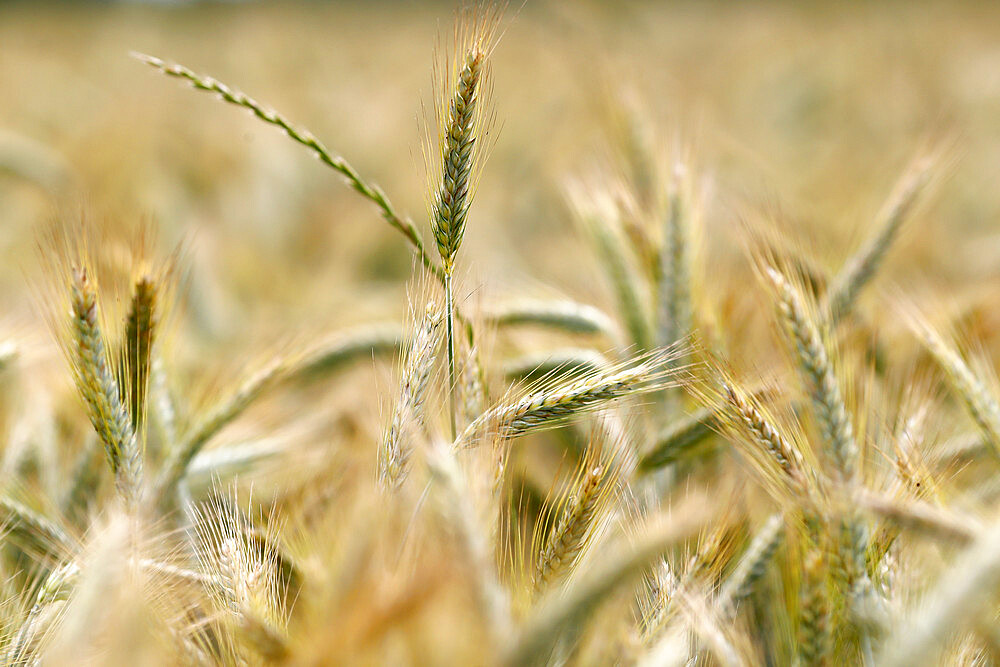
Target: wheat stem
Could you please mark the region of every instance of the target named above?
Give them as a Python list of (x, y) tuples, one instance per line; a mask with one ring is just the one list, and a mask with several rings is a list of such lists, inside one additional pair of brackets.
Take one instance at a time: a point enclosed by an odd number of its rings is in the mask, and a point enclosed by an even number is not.
[(264, 106), (244, 93), (208, 76), (200, 75), (177, 63), (170, 63), (156, 57), (134, 52), (134, 57), (168, 76), (188, 81), (195, 89), (216, 93), (223, 101), (248, 109), (260, 120), (280, 128), (294, 141), (308, 148), (325, 164), (344, 176), (350, 186), (361, 195), (377, 206), (383, 218), (409, 240), (423, 265), (442, 281), (443, 275), (442, 269), (434, 263), (427, 252), (419, 233), (411, 220), (400, 217), (383, 191), (377, 186), (369, 183), (342, 157), (333, 154), (308, 130), (297, 127), (274, 110)]

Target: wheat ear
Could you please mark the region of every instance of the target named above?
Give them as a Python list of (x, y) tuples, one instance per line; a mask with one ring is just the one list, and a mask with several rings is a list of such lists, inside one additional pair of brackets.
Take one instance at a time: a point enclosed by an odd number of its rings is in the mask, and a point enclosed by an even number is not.
[(575, 483), (573, 491), (562, 503), (558, 519), (550, 531), (539, 554), (533, 578), (534, 593), (538, 594), (573, 568), (583, 551), (589, 537), (597, 527), (597, 522), (613, 488), (609, 483), (615, 473), (607, 462), (602, 462), (599, 456), (586, 456), (583, 462), (581, 474)]
[(780, 513), (771, 516), (757, 533), (737, 565), (722, 586), (717, 604), (726, 616), (735, 615), (738, 604), (752, 593), (755, 585), (763, 576), (782, 540), (784, 528), (784, 516)]
[(664, 226), (663, 244), (660, 253), (659, 308), (658, 344), (667, 346), (688, 335), (691, 329), (692, 311), (690, 284), (690, 201), (685, 187), (683, 166), (679, 165), (675, 169), (668, 197), (668, 208)]
[(830, 623), (830, 609), (827, 591), (826, 569), (822, 550), (813, 548), (806, 555), (802, 575), (799, 600), (799, 623), (797, 637), (798, 658), (801, 665), (811, 667), (820, 667), (828, 664), (831, 650)]
[(91, 422), (104, 444), (108, 460), (115, 477), (119, 492), (129, 504), (137, 500), (142, 476), (142, 461), (138, 442), (128, 414), (120, 399), (121, 393), (108, 363), (104, 339), (98, 321), (97, 292), (84, 267), (73, 267), (70, 292), (73, 344), (73, 368), (78, 390), (87, 406)]
[(677, 511), (677, 518), (663, 524), (647, 526), (632, 545), (620, 544), (567, 590), (549, 593), (539, 603), (535, 612), (526, 624), (517, 640), (509, 649), (502, 664), (513, 666), (546, 664), (551, 651), (565, 632), (575, 627), (588, 612), (625, 582), (637, 575), (676, 541), (690, 535), (704, 517), (703, 511), (688, 506), (683, 512)]
[(474, 421), (456, 441), (457, 447), (473, 446), (475, 435), (491, 426), (502, 438), (513, 438), (534, 430), (559, 423), (572, 416), (633, 394), (658, 390), (672, 385), (671, 379), (679, 376), (682, 369), (669, 369), (668, 361), (676, 357), (679, 348), (673, 348), (641, 356), (632, 365), (606, 371), (581, 379), (533, 392), (516, 401), (495, 406)]
[(850, 258), (830, 286), (827, 298), (828, 317), (834, 325), (852, 309), (857, 296), (878, 269), (902, 226), (906, 222), (920, 195), (929, 181), (934, 161), (928, 157), (918, 161), (904, 174), (880, 213), (876, 223), (877, 233)]
[(441, 314), (437, 306), (429, 303), (408, 351), (398, 397), (390, 426), (383, 439), (378, 456), (379, 465), (378, 480), (385, 488), (394, 489), (402, 482), (405, 476), (411, 448), (409, 428), (424, 426), (423, 407), (431, 374), (437, 355)]
[(809, 315), (801, 295), (781, 273), (770, 267), (765, 267), (765, 274), (777, 292), (779, 310), (785, 330), (794, 347), (799, 363), (825, 443), (829, 447), (838, 472), (843, 480), (853, 480), (857, 471), (858, 449), (851, 424), (829, 356), (816, 323)]
[(641, 350), (650, 349), (653, 338), (650, 329), (649, 309), (643, 287), (635, 269), (636, 262), (623, 237), (619, 222), (620, 212), (616, 203), (610, 200), (609, 196), (595, 198), (583, 183), (573, 183), (567, 189), (567, 195), (575, 216), (593, 241), (599, 258), (611, 283), (621, 315), (631, 343)]
[(7, 537), (16, 542), (24, 549), (38, 556), (64, 555), (71, 552), (74, 542), (62, 527), (48, 518), (7, 495), (0, 495), (0, 525)]
[(145, 420), (152, 346), (155, 338), (158, 291), (156, 281), (151, 276), (143, 275), (135, 281), (131, 299), (125, 322), (125, 329), (119, 355), (118, 380), (121, 403), (127, 405), (133, 431), (139, 433)]
[(446, 303), (445, 313), (449, 380), (449, 409), (452, 439), (457, 433), (457, 402), (456, 345), (454, 329), (454, 290), (453, 281), (456, 256), (463, 240), (475, 176), (474, 172), (481, 150), (475, 145), (484, 138), (479, 136), (483, 115), (479, 98), (481, 84), (487, 73), (486, 54), (478, 40), (474, 38), (471, 46), (461, 55), (462, 61), (447, 110), (438, 121), (444, 123), (440, 126), (441, 180), (432, 204), (431, 219), (432, 230), (442, 262)]
[(777, 464), (799, 489), (803, 489), (807, 479), (806, 474), (807, 468), (798, 449), (790, 443), (757, 405), (752, 397), (746, 395), (734, 385), (724, 381), (723, 390), (735, 424), (744, 432), (750, 435), (752, 443), (762, 448)]
[(1000, 404), (996, 397), (974, 373), (959, 353), (945, 341), (943, 337), (922, 321), (915, 321), (913, 327), (925, 346), (945, 373), (950, 384), (966, 405), (975, 422), (995, 455), (1000, 456)]

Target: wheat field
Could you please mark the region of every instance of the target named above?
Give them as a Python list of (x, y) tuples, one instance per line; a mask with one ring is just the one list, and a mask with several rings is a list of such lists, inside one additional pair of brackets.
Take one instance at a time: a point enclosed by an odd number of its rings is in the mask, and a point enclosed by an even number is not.
[(1000, 11), (988, 3), (592, 2), (509, 5), (432, 3), (0, 3), (0, 630), (2, 665), (990, 665), (1000, 661), (1000, 483), (1000, 309), (1000, 161)]

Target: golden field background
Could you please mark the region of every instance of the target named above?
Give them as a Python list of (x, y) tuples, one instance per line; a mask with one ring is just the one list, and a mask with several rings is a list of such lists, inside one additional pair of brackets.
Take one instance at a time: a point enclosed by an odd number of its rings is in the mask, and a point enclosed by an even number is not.
[[(624, 97), (646, 114), (664, 157), (685, 150), (712, 180), (706, 243), (723, 247), (737, 218), (777, 207), (831, 267), (848, 254), (911, 156), (926, 141), (953, 137), (959, 159), (905, 246), (911, 262), (892, 261), (891, 278), (918, 280), (923, 275), (966, 284), (990, 277), (998, 200), (995, 163), (1000, 139), (995, 119), (1000, 101), (996, 10), (980, 4), (892, 3), (845, 7), (785, 4), (529, 3), (510, 22), (495, 55), (495, 100), (501, 131), (481, 185), (465, 256), (472, 280), (490, 292), (544, 283), (586, 300), (601, 298), (580, 270), (583, 254), (561, 202), (563, 179), (607, 162), (608, 108)], [(410, 271), (407, 250), (350, 191), (284, 138), (246, 115), (153, 74), (127, 56), (132, 49), (174, 60), (240, 88), (310, 129), (387, 191), (400, 208), (425, 225), (420, 110), (430, 99), (432, 51), (438, 32), (451, 30), (447, 4), (290, 4), (204, 7), (56, 6), (17, 3), (0, 7), (0, 77), (7, 175), (3, 182), (4, 248), (15, 254), (31, 244), (34, 225), (52, 216), (51, 203), (84, 200), (99, 215), (152, 221), (168, 244), (193, 232), (212, 253), (228, 304), (256, 323), (271, 307), (340, 318), (359, 307), (353, 292), (359, 283), (393, 302)], [(32, 183), (31, 165), (18, 169), (19, 140), (35, 141), (55, 171)], [(22, 307), (23, 281), (15, 262), (4, 264), (4, 307)]]
[[(698, 182), (691, 280), (697, 336), (728, 363), (748, 393), (768, 387), (778, 421), (797, 435), (812, 433), (791, 354), (776, 335), (774, 296), (754, 274), (748, 230), (774, 229), (777, 249), (829, 279), (874, 231), (879, 211), (915, 155), (936, 155), (931, 184), (835, 341), (834, 365), (861, 445), (862, 483), (874, 492), (898, 493), (893, 465), (909, 410), (930, 406), (919, 450), (923, 456), (971, 438), (980, 449), (929, 465), (937, 507), (990, 522), (997, 490), (990, 444), (906, 321), (917, 310), (956, 340), (994, 398), (1000, 345), (1000, 8), (986, 3), (666, 3), (530, 2), (505, 14), (503, 36), (491, 58), (498, 133), (479, 185), (458, 262), (458, 302), (472, 317), (514, 297), (565, 298), (594, 306), (620, 321), (613, 288), (567, 201), (566, 188), (628, 190), (630, 141), (640, 140), (658, 165), (651, 188), (661, 198), (679, 161)], [(452, 29), (450, 3), (281, 3), (166, 6), (0, 3), (0, 345), (13, 344), (14, 362), (0, 358), (0, 469), (20, 498), (49, 517), (92, 433), (47, 318), (54, 317), (44, 237), (55, 221), (103, 229), (95, 255), (126, 276), (129, 241), (138, 229), (149, 229), (159, 259), (179, 248), (177, 292), (158, 346), (183, 428), (270, 358), (358, 324), (387, 322), (408, 327), (435, 283), (415, 275), (410, 247), (342, 179), (271, 126), (136, 61), (130, 51), (151, 54), (216, 77), (308, 128), (413, 218), (432, 251), (422, 150), (425, 108), (431, 108), (435, 42)], [(267, 392), (212, 440), (208, 451), (246, 442), (278, 441), (283, 455), (239, 478), (267, 511), (288, 512), (287, 546), (324, 594), (353, 552), (343, 554), (377, 496), (367, 487), (397, 389), (398, 369), (390, 357), (356, 363), (335, 377)], [(305, 609), (330, 612), (276, 623), (288, 632), (288, 664), (329, 664), (335, 655), (364, 664), (491, 664), (479, 654), (492, 629), (472, 613), (460, 550), (436, 541), (438, 516), (420, 535), (411, 577), (371, 573), (370, 619), (333, 596)], [(671, 469), (670, 504), (689, 492), (718, 500), (719, 530), (706, 529), (670, 554), (683, 563), (712, 546), (710, 575), (720, 582), (782, 494), (727, 446), (698, 452)], [(549, 525), (583, 437), (559, 431), (528, 436), (510, 466), (535, 531)], [(481, 328), (492, 400), (505, 397), (504, 362), (572, 344), (621, 362), (630, 356), (625, 336), (570, 336), (528, 328), (497, 332)], [(899, 567), (891, 630), (935, 583), (954, 555), (907, 537)], [(762, 640), (746, 617), (727, 630), (749, 665), (791, 658), (798, 601), (768, 615), (775, 639)], [(3, 554), (9, 604), (0, 608), (0, 639), (10, 638), (29, 610), (22, 554)], [(424, 477), (374, 523), (375, 538), (358, 546), (380, 556), (392, 551)], [(946, 644), (953, 665), (1000, 654), (983, 614), (977, 634)], [(768, 583), (797, 601), (799, 562), (809, 547), (803, 537), (779, 556)], [(626, 425), (648, 439), (672, 407), (642, 400), (623, 407)], [(399, 590), (426, 605), (396, 626), (378, 615)], [(599, 665), (620, 648), (589, 637), (575, 659)], [(663, 210), (627, 221), (660, 244)], [(443, 382), (434, 388), (428, 430), (444, 432)], [(121, 658), (130, 637), (111, 622), (104, 655)], [(146, 531), (173, 546), (175, 517), (159, 517)], [(93, 523), (66, 527), (81, 545), (104, 528), (96, 509)], [(378, 622), (405, 638), (357, 644)], [(854, 635), (838, 640), (830, 658), (858, 658)], [(103, 294), (110, 323), (124, 309), (122, 291)], [(171, 663), (152, 640), (142, 642), (146, 664)], [(514, 590), (515, 621), (528, 619), (532, 601)], [(696, 412), (705, 396), (685, 395), (675, 416)], [(111, 508), (112, 486), (107, 473), (98, 492)], [(710, 439), (742, 452), (731, 433)], [(701, 663), (726, 662), (701, 650)], [(180, 564), (185, 552), (163, 548)]]

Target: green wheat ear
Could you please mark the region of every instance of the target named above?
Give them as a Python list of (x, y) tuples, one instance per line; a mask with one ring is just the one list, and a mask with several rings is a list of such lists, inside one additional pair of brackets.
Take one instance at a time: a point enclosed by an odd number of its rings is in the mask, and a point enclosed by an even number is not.
[(108, 360), (104, 335), (100, 327), (98, 313), (97, 290), (85, 267), (77, 266), (72, 269), (70, 285), (70, 298), (72, 325), (72, 363), (78, 391), (86, 404), (92, 425), (104, 444), (109, 464), (114, 473), (119, 491), (128, 503), (137, 501), (142, 475), (142, 459), (132, 422), (121, 399), (122, 394)]
[(432, 228), (446, 276), (453, 274), (455, 258), (463, 239), (470, 202), (473, 171), (476, 162), (474, 151), (477, 140), (476, 127), (479, 88), (485, 65), (485, 54), (475, 45), (466, 55), (443, 132), (444, 140), (443, 151), (442, 182), (433, 207)]
[(487, 101), (482, 99), (489, 77), (488, 56), (494, 47), (498, 16), (474, 11), (460, 16), (456, 26), (453, 61), (441, 71), (442, 80), (436, 82), (441, 92), (437, 101), (437, 141), (433, 151), (428, 146), (427, 159), (438, 163), (429, 165), (431, 173), (437, 176), (431, 201), (431, 227), (441, 260), (445, 293), (445, 311), (449, 388), (449, 409), (452, 439), (456, 436), (458, 407), (455, 333), (454, 328), (455, 310), (453, 280), (456, 258), (464, 237), (468, 214), (479, 169), (483, 160), (490, 118)]

